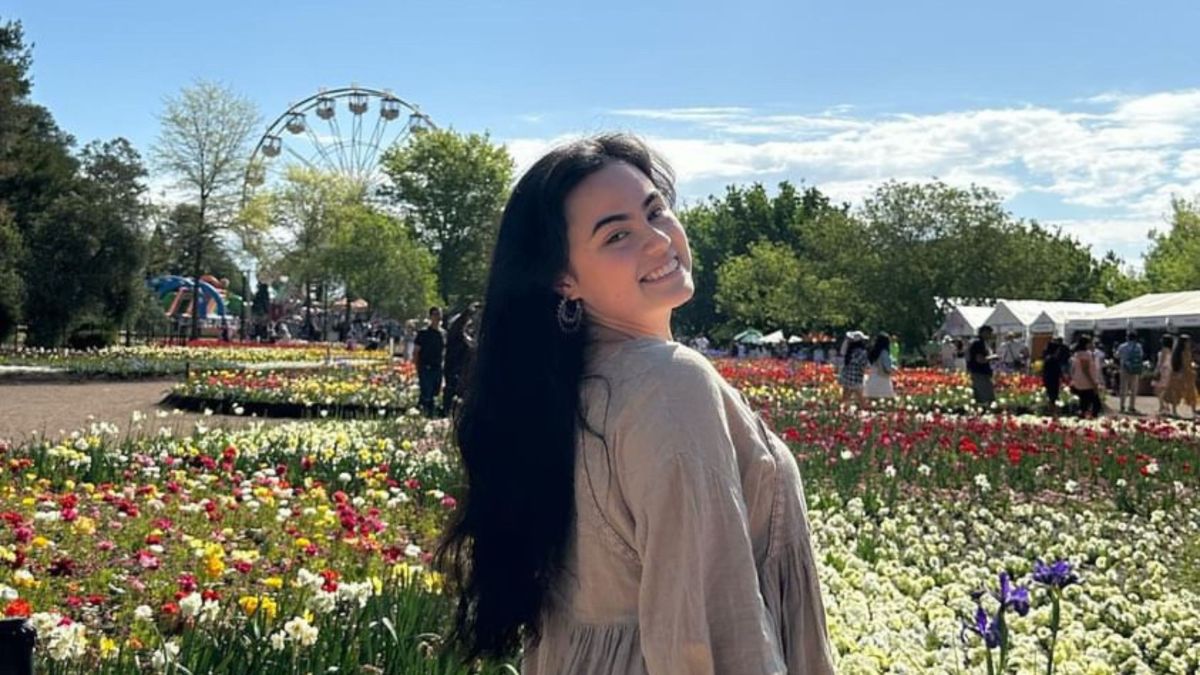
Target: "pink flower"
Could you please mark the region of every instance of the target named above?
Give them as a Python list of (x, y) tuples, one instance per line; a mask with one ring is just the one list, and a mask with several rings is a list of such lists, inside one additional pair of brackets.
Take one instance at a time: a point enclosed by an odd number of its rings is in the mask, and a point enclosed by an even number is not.
[(138, 552), (137, 557), (137, 562), (143, 569), (154, 570), (159, 568), (161, 564), (158, 558), (153, 553), (143, 550)]

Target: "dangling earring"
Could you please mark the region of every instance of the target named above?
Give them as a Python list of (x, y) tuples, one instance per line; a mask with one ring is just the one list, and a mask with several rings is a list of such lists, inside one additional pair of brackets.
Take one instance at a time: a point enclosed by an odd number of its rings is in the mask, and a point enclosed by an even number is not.
[(566, 297), (562, 297), (558, 305), (557, 314), (557, 319), (561, 330), (565, 333), (571, 334), (577, 331), (582, 323), (583, 313), (582, 301), (578, 300), (569, 301)]

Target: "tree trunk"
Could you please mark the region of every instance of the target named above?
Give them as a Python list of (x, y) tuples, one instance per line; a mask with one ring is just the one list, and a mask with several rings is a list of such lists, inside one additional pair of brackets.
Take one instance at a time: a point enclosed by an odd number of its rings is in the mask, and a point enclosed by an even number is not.
[(346, 336), (348, 337), (350, 333), (351, 322), (352, 318), (350, 289), (348, 282), (345, 285), (345, 296), (344, 294), (346, 305), (344, 322), (345, 320), (346, 332)]
[(194, 270), (192, 293), (192, 319), (190, 333), (191, 340), (198, 338), (200, 333), (199, 325), (200, 303), (201, 296), (199, 283), (202, 272), (202, 262), (203, 240), (205, 232), (205, 221), (206, 199), (201, 197), (199, 213), (199, 222), (196, 239)]

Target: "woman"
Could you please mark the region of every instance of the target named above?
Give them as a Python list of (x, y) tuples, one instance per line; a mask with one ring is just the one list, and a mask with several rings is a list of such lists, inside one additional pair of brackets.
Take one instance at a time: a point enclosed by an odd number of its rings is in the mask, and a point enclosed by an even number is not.
[(842, 389), (842, 403), (853, 401), (860, 407), (865, 406), (864, 387), (864, 380), (865, 372), (869, 364), (866, 346), (867, 336), (859, 331), (853, 331), (847, 334), (844, 344), (845, 346), (842, 365), (838, 373), (838, 381)]
[(1170, 412), (1170, 407), (1166, 400), (1166, 396), (1171, 379), (1171, 364), (1174, 342), (1174, 337), (1170, 335), (1163, 335), (1161, 339), (1161, 347), (1155, 365), (1155, 372), (1153, 378), (1153, 389), (1159, 404), (1158, 416), (1162, 416)]
[(891, 339), (886, 333), (880, 333), (876, 338), (868, 354), (869, 369), (864, 393), (866, 398), (871, 399), (895, 397), (891, 376), (894, 371), (894, 364), (890, 351)]
[(954, 341), (954, 372), (966, 372), (966, 349), (964, 341), (960, 338), (956, 338)]
[(833, 673), (800, 475), (793, 456), (706, 359), (671, 339), (671, 312), (693, 294), (689, 242), (672, 209), (674, 193), (670, 171), (636, 137), (611, 135), (571, 143), (542, 157), (518, 182), (504, 211), (494, 252), (466, 396), (454, 429), (467, 481), (465, 497), (437, 555), (458, 596), (452, 641), (464, 647), (468, 658), (511, 654), (524, 642), (522, 673), (529, 674)]
[(1164, 397), (1165, 402), (1170, 406), (1172, 415), (1178, 418), (1178, 407), (1181, 402), (1185, 403), (1191, 408), (1193, 419), (1196, 415), (1197, 399), (1196, 372), (1190, 335), (1182, 334), (1175, 343), (1170, 360), (1170, 374), (1167, 390)]
[(1071, 390), (1080, 400), (1080, 417), (1100, 417), (1102, 410), (1102, 405), (1100, 397), (1102, 382), (1098, 363), (1093, 353), (1091, 339), (1086, 336), (1079, 338), (1074, 347), (1071, 362)]

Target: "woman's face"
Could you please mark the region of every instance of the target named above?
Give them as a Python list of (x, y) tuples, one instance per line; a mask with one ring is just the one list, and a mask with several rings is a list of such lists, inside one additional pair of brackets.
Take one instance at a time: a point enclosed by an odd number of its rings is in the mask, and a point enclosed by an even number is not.
[(565, 205), (569, 246), (568, 268), (559, 285), (558, 291), (569, 299), (582, 299), (588, 320), (620, 330), (670, 338), (670, 312), (690, 299), (694, 291), (690, 250), (685, 232), (663, 197), (648, 177), (634, 166), (615, 160), (588, 177), (568, 195)]

